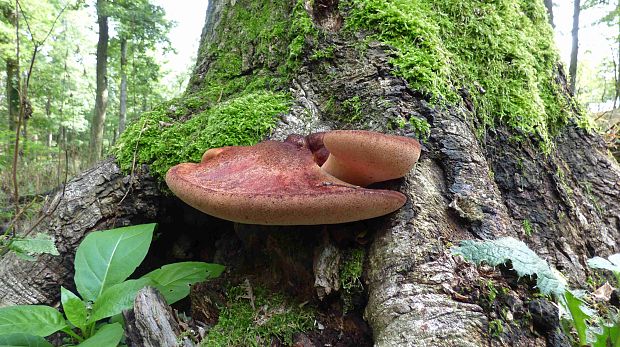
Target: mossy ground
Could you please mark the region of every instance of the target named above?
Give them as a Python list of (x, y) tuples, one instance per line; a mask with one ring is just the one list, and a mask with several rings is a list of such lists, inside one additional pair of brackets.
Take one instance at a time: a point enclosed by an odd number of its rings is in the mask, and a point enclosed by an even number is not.
[(254, 306), (253, 308), (246, 289), (243, 285), (231, 287), (227, 292), (227, 305), (221, 309), (218, 322), (209, 332), (207, 336), (202, 342), (202, 346), (272, 346), (275, 338), (286, 345), (292, 345), (294, 334), (312, 329), (314, 322), (314, 314), (311, 310), (289, 302), (283, 295), (270, 293), (260, 287), (254, 288), (253, 292)]
[(347, 29), (351, 31), (363, 30), (372, 33), (372, 37), (393, 47), (395, 56), (391, 61), (395, 69), (394, 73), (405, 78), (413, 88), (426, 94), (438, 103), (458, 104), (465, 95), (473, 103), (479, 126), (479, 131), (501, 124), (507, 125), (518, 134), (535, 135), (544, 150), (549, 150), (552, 143), (552, 136), (570, 119), (569, 102), (554, 79), (558, 55), (554, 46), (552, 30), (547, 21), (545, 9), (542, 1), (522, 0), (469, 1), (453, 0), (348, 0), (340, 2), (342, 9), (349, 12)]

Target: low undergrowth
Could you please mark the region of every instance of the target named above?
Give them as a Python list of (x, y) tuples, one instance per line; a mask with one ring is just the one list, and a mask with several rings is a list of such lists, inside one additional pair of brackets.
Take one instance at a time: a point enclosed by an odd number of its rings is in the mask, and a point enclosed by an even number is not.
[(247, 286), (240, 285), (229, 288), (226, 294), (228, 302), (226, 306), (221, 308), (218, 322), (201, 343), (201, 346), (212, 346), (217, 347), (222, 346), (269, 346), (276, 345), (276, 340), (287, 345), (293, 345), (293, 334), (313, 329), (314, 315), (311, 310), (299, 305), (291, 304), (283, 295), (269, 292), (261, 287), (256, 287), (249, 291)]

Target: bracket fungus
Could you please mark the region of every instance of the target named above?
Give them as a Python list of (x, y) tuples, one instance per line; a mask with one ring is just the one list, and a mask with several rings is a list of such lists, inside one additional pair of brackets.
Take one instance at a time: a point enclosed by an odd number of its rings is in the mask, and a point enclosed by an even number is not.
[[(306, 137), (291, 135), (285, 142), (265, 141), (253, 146), (239, 146), (210, 149), (205, 152), (200, 163), (182, 163), (171, 168), (166, 175), (166, 181), (172, 192), (189, 205), (210, 215), (240, 223), (270, 225), (304, 225), (344, 223), (377, 217), (396, 211), (407, 201), (405, 195), (395, 191), (363, 188), (355, 184), (359, 180), (347, 181), (335, 177), (321, 167), (321, 160), (317, 160), (316, 151), (321, 149), (326, 166), (332, 155), (327, 155), (317, 140), (327, 140), (326, 148), (338, 151), (343, 147), (342, 155), (356, 149), (369, 147), (358, 143), (359, 132), (339, 134), (336, 147), (331, 147), (331, 134), (340, 132), (317, 133)], [(384, 165), (371, 155), (365, 153), (358, 158), (352, 154), (355, 165), (349, 165), (350, 170), (365, 170), (367, 166)], [(414, 140), (418, 154), (405, 161), (412, 164), (406, 169), (401, 168), (403, 160), (398, 159), (398, 166), (402, 175), (386, 179), (401, 177), (408, 171), (419, 156), (419, 144)], [(401, 158), (400, 147), (393, 145), (390, 149), (399, 153), (383, 153), (386, 157)], [(383, 137), (378, 140), (371, 138), (370, 147), (378, 147)], [(372, 172), (373, 179), (385, 178)], [(365, 159), (369, 159), (366, 166), (362, 165)], [(347, 179), (353, 175), (342, 175)], [(380, 134), (392, 138), (397, 137)]]
[[(349, 183), (365, 187), (373, 183), (385, 181), (402, 177), (407, 174), (419, 158), (421, 149), (418, 141), (407, 137), (390, 135), (376, 132), (355, 130), (337, 130), (328, 132), (312, 134), (308, 137), (311, 144), (311, 149), (315, 147), (320, 148), (316, 143), (320, 142), (329, 154), (321, 165), (323, 170), (331, 175)], [(325, 154), (315, 155), (316, 157), (323, 158)]]

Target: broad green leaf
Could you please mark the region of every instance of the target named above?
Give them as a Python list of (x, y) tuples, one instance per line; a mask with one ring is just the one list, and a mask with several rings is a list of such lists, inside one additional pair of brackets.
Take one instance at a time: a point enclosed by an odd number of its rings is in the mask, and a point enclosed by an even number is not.
[(0, 347), (52, 347), (54, 346), (43, 338), (44, 337), (29, 335), (21, 333), (15, 334), (5, 335), (0, 335)]
[(20, 305), (0, 308), (0, 335), (5, 335), (19, 333), (44, 337), (49, 335), (66, 327), (67, 325), (61, 313), (52, 307), (40, 305)]
[(190, 285), (199, 282), (214, 278), (219, 277), (225, 268), (224, 266), (218, 264), (214, 264), (199, 262), (183, 262), (179, 263), (166, 265), (143, 276), (143, 278), (150, 278), (156, 283), (155, 286), (162, 294), (165, 298), (168, 304), (174, 303), (182, 299), (188, 295), (190, 291)]
[(75, 347), (113, 347), (118, 345), (123, 335), (124, 331), (123, 327), (118, 323), (112, 324), (107, 324), (102, 327), (91, 337), (84, 341)]
[(546, 294), (552, 293), (558, 296), (562, 296), (566, 288), (566, 281), (558, 272), (553, 270), (546, 261), (541, 258), (524, 243), (511, 237), (506, 237), (494, 240), (478, 241), (470, 240), (462, 241), (460, 245), (452, 248), (451, 250), (453, 254), (463, 256), (466, 260), (471, 261), (477, 264), (484, 262), (492, 266), (496, 266), (510, 261), (518, 276), (537, 275), (537, 286), (541, 293)]
[(30, 255), (47, 253), (53, 255), (60, 255), (55, 245), (54, 240), (48, 235), (43, 233), (39, 233), (33, 238), (17, 238), (13, 239), (11, 244), (11, 248)]
[(587, 345), (587, 333), (588, 325), (587, 321), (594, 313), (585, 304), (580, 298), (581, 295), (577, 292), (569, 290), (566, 290), (564, 294), (564, 301), (563, 303), (570, 314), (581, 345)]
[(146, 256), (156, 224), (145, 224), (97, 232), (89, 233), (77, 249), (75, 261), (75, 282), (78, 291), (85, 300), (94, 301), (108, 288), (122, 282), (129, 277)]
[(113, 316), (120, 313), (124, 310), (132, 308), (137, 292), (145, 286), (154, 284), (152, 280), (147, 278), (143, 278), (135, 280), (129, 280), (115, 285), (106, 289), (98, 299), (94, 302), (92, 312), (89, 321), (91, 322), (95, 322), (101, 319)]
[(73, 293), (61, 286), (61, 300), (63, 308), (65, 315), (70, 322), (75, 326), (83, 330), (86, 325), (87, 321), (87, 311), (85, 303), (77, 296)]

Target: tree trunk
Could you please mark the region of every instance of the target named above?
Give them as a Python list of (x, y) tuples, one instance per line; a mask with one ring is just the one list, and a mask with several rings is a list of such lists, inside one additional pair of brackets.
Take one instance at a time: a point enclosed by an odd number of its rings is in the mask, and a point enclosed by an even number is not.
[[(8, 115), (8, 122), (9, 130), (13, 132), (16, 130), (17, 123), (19, 115), (19, 83), (20, 78), (18, 74), (18, 60), (14, 57), (6, 57), (6, 95)], [(3, 16), (7, 18), (13, 28), (16, 26), (17, 20), (16, 14), (10, 4), (4, 7)]]
[(123, 37), (120, 43), (120, 54), (121, 52), (120, 67), (121, 80), (120, 89), (120, 96), (119, 121), (119, 125), (118, 134), (120, 135), (124, 131), (126, 122), (127, 106), (127, 75), (126, 71), (127, 59), (127, 39)]
[[(620, 20), (618, 23), (618, 36), (617, 41), (618, 47), (618, 51), (615, 57), (611, 58), (616, 61), (614, 63), (614, 78), (616, 83), (614, 85), (616, 88), (616, 92), (614, 96), (614, 110), (620, 99)], [(620, 13), (620, 1), (616, 5), (616, 13)]]
[(578, 55), (579, 41), (579, 21), (580, 13), (581, 9), (580, 0), (574, 0), (573, 20), (572, 29), (572, 43), (570, 59), (569, 67), (570, 87), (571, 92), (575, 95), (576, 91), (575, 89), (576, 85), (577, 73)]
[[(160, 113), (150, 112), (126, 130), (117, 153), (118, 164), (135, 175), (123, 175), (114, 161), (105, 161), (68, 183), (64, 198), (59, 191), (43, 210), (61, 202), (38, 229), (52, 232), (62, 255), (27, 264), (10, 255), (0, 266), (0, 304), (56, 302), (58, 283), (71, 286), (72, 258), (79, 240), (89, 231), (145, 221), (158, 221), (160, 236), (148, 256), (148, 265), (181, 257), (219, 262), (228, 266), (225, 280), (235, 284), (245, 281), (288, 294), (316, 309), (316, 330), (297, 334), (294, 343), (310, 340), (314, 345), (399, 346), (544, 346), (560, 336), (557, 325), (549, 330), (536, 323), (540, 315), (535, 306), (554, 306), (536, 296), (527, 279), (516, 281), (490, 269), (478, 269), (451, 255), (448, 247), (466, 239), (491, 239), (503, 236), (517, 237), (570, 278), (573, 286), (583, 283), (590, 274), (585, 261), (595, 255), (605, 256), (620, 252), (620, 166), (609, 155), (601, 137), (576, 126), (577, 110), (571, 109), (566, 77), (557, 63), (549, 74), (571, 117), (559, 127), (548, 152), (541, 151), (541, 139), (498, 119), (492, 127), (477, 117), (477, 105), (469, 96), (481, 97), (493, 86), (471, 85), (461, 91), (461, 100), (434, 100), (428, 92), (417, 88), (418, 78), (404, 79), (393, 47), (369, 32), (342, 30), (347, 23), (361, 20), (349, 14), (363, 1), (299, 1), (210, 0), (197, 61), (185, 98)], [(238, 136), (260, 131), (251, 126), (233, 124), (236, 115), (258, 105), (234, 104), (240, 97), (245, 102), (256, 97), (256, 89), (263, 93), (290, 92), (290, 109), (276, 116), (268, 137), (279, 141), (292, 133), (305, 134), (333, 129), (361, 128), (422, 138), (423, 150), (419, 163), (405, 178), (378, 184), (374, 187), (402, 191), (409, 199), (403, 208), (388, 216), (343, 225), (276, 227), (235, 224), (207, 216), (156, 190), (164, 172), (162, 161), (197, 143), (211, 143), (200, 136), (214, 123), (230, 123)], [(334, 284), (342, 274), (324, 261), (345, 259), (351, 248), (367, 250), (359, 280), (362, 288), (352, 299)], [(206, 285), (194, 285), (191, 299), (194, 318), (210, 323), (217, 321), (218, 291)], [(194, 127), (200, 116), (216, 108), (213, 117), (194, 128), (180, 128), (186, 120)], [(429, 123), (428, 137), (418, 135), (410, 124), (423, 121)], [(409, 48), (422, 51), (429, 42), (413, 39)], [(488, 285), (502, 289), (490, 300)], [(198, 144), (192, 160), (199, 160), (203, 148)], [(149, 154), (150, 172), (139, 162)], [(462, 1), (455, 1), (456, 15), (460, 19)], [(506, 329), (491, 331), (498, 320)], [(502, 64), (517, 57), (510, 54), (502, 58)], [(541, 11), (527, 16), (542, 18), (542, 2)], [(407, 68), (418, 72), (420, 63)], [(542, 19), (545, 30), (551, 35), (546, 20)], [(477, 1), (473, 15), (480, 16)], [(353, 307), (347, 311), (346, 298)], [(214, 137), (227, 128), (219, 128)]]
[(7, 59), (6, 66), (6, 74), (7, 78), (6, 89), (7, 100), (8, 114), (8, 125), (10, 130), (14, 132), (16, 130), (18, 115), (19, 117), (19, 96), (18, 89), (19, 77), (17, 74), (18, 69), (17, 65), (17, 61), (13, 59)]
[(554, 29), (555, 27), (553, 13), (553, 0), (544, 0), (545, 8), (546, 6), (549, 22), (549, 23)]
[(106, 112), (108, 98), (107, 81), (107, 70), (108, 42), (109, 38), (108, 29), (107, 3), (106, 0), (97, 0), (97, 18), (99, 30), (99, 36), (97, 45), (96, 60), (96, 94), (95, 111), (93, 116), (93, 120), (91, 124), (91, 133), (89, 147), (89, 159), (92, 164), (101, 158), (103, 147), (103, 141)]

